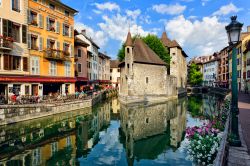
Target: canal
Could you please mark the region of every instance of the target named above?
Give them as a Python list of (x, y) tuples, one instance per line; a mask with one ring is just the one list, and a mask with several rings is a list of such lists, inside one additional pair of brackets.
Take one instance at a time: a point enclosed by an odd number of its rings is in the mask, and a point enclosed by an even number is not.
[(4, 165), (8, 166), (37, 165), (103, 165), (193, 165), (190, 161), (186, 160), (185, 137), (185, 129), (190, 126), (200, 125), (206, 121), (206, 117), (210, 115), (215, 114), (222, 98), (214, 95), (208, 95), (190, 96), (158, 104), (149, 105), (145, 104), (138, 104), (130, 106), (121, 105), (116, 98), (104, 102), (91, 109), (84, 109), (39, 119), (32, 120), (5, 126), (0, 126), (0, 166)]

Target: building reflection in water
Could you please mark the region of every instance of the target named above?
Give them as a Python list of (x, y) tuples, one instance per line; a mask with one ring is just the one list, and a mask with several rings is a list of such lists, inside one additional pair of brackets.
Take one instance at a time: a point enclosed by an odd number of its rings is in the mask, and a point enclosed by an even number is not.
[[(98, 156), (98, 154), (109, 155), (114, 155), (122, 146), (121, 155), (120, 164), (127, 157), (127, 165), (133, 165), (136, 160), (146, 159), (153, 160), (170, 148), (177, 149), (184, 137), (184, 133), (186, 126), (186, 112), (187, 102), (186, 98), (167, 102), (162, 104), (146, 105), (141, 104), (130, 106), (120, 105), (117, 99), (113, 99), (91, 109), (81, 110), (76, 111), (36, 120), (7, 126), (0, 127), (0, 165), (74, 165), (80, 165), (82, 160), (87, 160), (92, 152), (96, 154), (91, 156)], [(112, 152), (104, 152), (100, 153), (99, 149), (94, 147), (100, 144), (101, 134), (106, 134), (111, 132), (115, 132), (116, 129), (117, 135), (113, 141), (117, 139), (116, 147), (111, 148)], [(119, 126), (112, 126), (111, 121), (115, 122)], [(112, 140), (105, 143), (112, 144)]]
[(139, 105), (133, 105), (129, 106), (121, 105), (120, 115), (121, 125), (120, 131), (121, 139), (125, 147), (127, 155), (128, 165), (133, 165), (135, 159), (138, 161), (142, 159), (147, 159), (154, 160), (159, 155), (169, 148), (178, 148), (181, 142), (184, 138), (185, 131), (186, 125), (186, 102), (185, 98), (180, 100), (173, 100), (162, 104), (146, 105), (141, 104)]

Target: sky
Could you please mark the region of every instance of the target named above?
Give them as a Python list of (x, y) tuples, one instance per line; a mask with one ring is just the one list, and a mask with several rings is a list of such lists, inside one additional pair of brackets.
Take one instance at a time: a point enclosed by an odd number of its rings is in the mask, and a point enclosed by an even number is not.
[(214, 54), (212, 53), (219, 51), (227, 45), (227, 35), (225, 30), (225, 26), (230, 23), (230, 18), (233, 14), (238, 16), (238, 21), (244, 23), (243, 31), (247, 31), (247, 26), (250, 25), (250, 12), (250, 0), (110, 0), (106, 1), (100, 0), (61, 0), (67, 5), (79, 11), (79, 12), (75, 17), (75, 28), (79, 31), (86, 29), (87, 35), (93, 39), (100, 47), (99, 51), (104, 52), (113, 59), (116, 59), (118, 51), (124, 41), (125, 41), (129, 28), (132, 35), (139, 35), (144, 36), (148, 34), (154, 34), (160, 37), (165, 28), (168, 36), (171, 40), (175, 39), (181, 46), (190, 58), (197, 56)]

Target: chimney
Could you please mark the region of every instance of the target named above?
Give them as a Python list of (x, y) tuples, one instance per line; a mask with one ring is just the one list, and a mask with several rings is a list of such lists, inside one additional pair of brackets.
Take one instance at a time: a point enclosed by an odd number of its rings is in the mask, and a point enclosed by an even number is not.
[(86, 29), (84, 29), (80, 32), (84, 35), (86, 35)]
[(247, 26), (247, 32), (250, 32), (250, 26)]

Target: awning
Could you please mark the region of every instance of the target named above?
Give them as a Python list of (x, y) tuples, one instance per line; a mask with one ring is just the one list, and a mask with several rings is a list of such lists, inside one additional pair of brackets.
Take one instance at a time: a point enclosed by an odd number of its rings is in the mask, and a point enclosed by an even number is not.
[(0, 75), (0, 82), (21, 82), (38, 83), (74, 83), (76, 82), (76, 78), (70, 77), (54, 77), (38, 76), (8, 76)]

